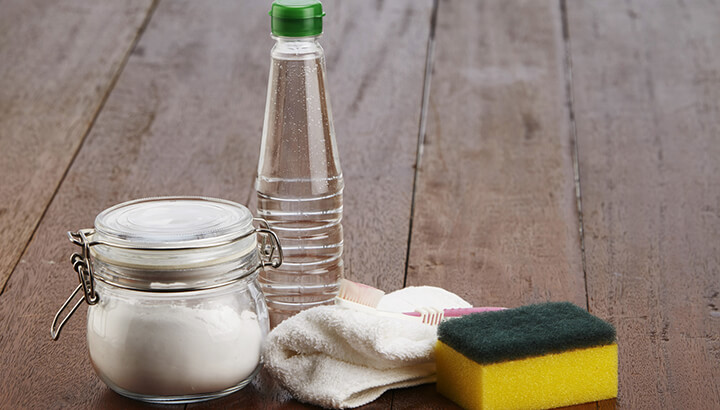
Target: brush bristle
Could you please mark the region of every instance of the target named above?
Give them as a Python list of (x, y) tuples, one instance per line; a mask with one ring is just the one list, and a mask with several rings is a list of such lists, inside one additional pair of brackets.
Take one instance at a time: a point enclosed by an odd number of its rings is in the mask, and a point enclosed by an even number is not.
[(380, 299), (384, 296), (385, 292), (374, 287), (350, 281), (345, 279), (341, 279), (338, 298), (366, 306), (374, 308), (378, 306)]

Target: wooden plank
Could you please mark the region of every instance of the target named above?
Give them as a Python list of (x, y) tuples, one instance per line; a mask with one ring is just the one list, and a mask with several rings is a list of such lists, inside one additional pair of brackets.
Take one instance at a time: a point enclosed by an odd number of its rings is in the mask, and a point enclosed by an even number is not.
[[(332, 105), (345, 182), (344, 207), (345, 274), (348, 278), (389, 291), (402, 288), (403, 281), (416, 149), (424, 75), (424, 67), (432, 1), (413, 1), (375, 2), (371, 8), (366, 1), (323, 1), (328, 16), (325, 20), (325, 34), (321, 42), (326, 50)], [(264, 372), (251, 389), (208, 404), (188, 406), (202, 408), (223, 407), (304, 408), (309, 406), (297, 402)], [(388, 392), (377, 400), (361, 408), (390, 408), (393, 392)], [(254, 209), (256, 199), (251, 191), (249, 203)]]
[[(569, 300), (581, 306), (586, 305), (573, 177), (572, 144), (566, 100), (564, 45), (560, 9), (555, 1), (511, 2), (498, 0), (482, 2), (440, 1), (435, 36), (435, 52), (430, 91), (427, 128), (419, 170), (407, 278), (407, 285), (436, 285), (457, 293), (475, 305), (515, 306), (549, 300)], [(427, 406), (441, 408), (448, 402), (426, 387), (395, 392), (395, 408), (411, 400), (422, 402)]]
[(563, 45), (560, 14), (556, 2), (519, 2), (493, 1), (478, 3), (449, 1), (440, 3), (436, 34), (435, 58), (429, 104), (427, 133), (418, 178), (407, 285), (431, 284), (445, 287), (477, 305), (499, 305), (512, 306), (548, 300), (568, 300), (585, 307), (585, 299), (573, 178), (571, 139), (566, 108)]
[(564, 52), (559, 9), (555, 1), (521, 3), (502, 1), (476, 2), (447, 1), (440, 4), (436, 33), (435, 58), (429, 104), (427, 132), (418, 178), (407, 285), (432, 284), (447, 288), (475, 304), (512, 306), (548, 300), (568, 300), (585, 307), (585, 298), (573, 180), (571, 139), (565, 93)]
[(0, 0), (0, 250), (0, 293), (21, 255), (119, 72), (150, 10), (151, 0), (133, 0), (106, 2), (81, 1)]
[(617, 399), (608, 399), (610, 400), (605, 400), (597, 402), (597, 409), (600, 410), (615, 410), (617, 407)]
[(720, 4), (709, 2), (646, 1), (568, 2), (569, 31), (571, 40), (574, 88), (584, 219), (589, 300), (592, 312), (613, 321), (618, 329), (620, 353), (620, 408), (720, 408), (720, 222), (720, 70), (720, 56), (717, 52), (717, 40), (720, 36)]
[[(96, 213), (113, 204), (142, 196), (180, 194), (217, 196), (245, 203), (254, 195), (253, 182), (260, 140), (271, 41), (268, 31), (267, 3), (234, 1), (203, 3), (188, 1), (161, 2), (93, 128), (0, 299), (0, 361), (0, 402), (15, 407), (43, 406), (49, 403), (77, 407), (125, 407), (131, 405), (104, 387), (93, 374), (85, 348), (85, 325), (81, 317), (72, 318), (58, 343), (50, 342), (47, 330), (50, 319), (77, 281), (67, 261), (73, 249), (63, 236), (66, 230), (92, 226)], [(404, 260), (428, 27), (430, 2), (367, 3), (359, 1), (328, 2), (327, 49), (336, 124), (346, 182), (349, 277), (387, 288), (402, 286)], [(214, 405), (250, 403), (270, 407), (298, 406), (285, 392), (261, 377), (248, 389)], [(389, 394), (373, 406), (389, 408)]]
[(0, 327), (3, 341), (0, 401), (12, 407), (36, 407), (62, 399), (60, 406), (84, 408), (126, 407), (129, 403), (110, 391), (95, 376), (88, 358), (85, 337), (84, 308), (68, 323), (59, 342), (52, 342), (48, 335), (49, 320), (77, 281), (67, 263), (72, 247), (63, 236), (66, 230), (92, 226), (95, 214), (112, 204), (138, 197), (174, 194), (189, 194), (218, 196), (242, 202), (246, 200), (257, 158), (267, 75), (267, 54), (271, 41), (267, 36), (266, 22), (242, 17), (254, 14), (266, 15), (265, 5), (257, 3), (213, 2), (211, 6), (205, 3), (172, 1), (161, 3), (88, 137), (0, 300)]
[(346, 186), (344, 196), (344, 261), (348, 278), (388, 291), (402, 288), (407, 250), (409, 224), (427, 45), (433, 0), (376, 1), (371, 4), (364, 0), (322, 2), (328, 8), (326, 45), (335, 124)]

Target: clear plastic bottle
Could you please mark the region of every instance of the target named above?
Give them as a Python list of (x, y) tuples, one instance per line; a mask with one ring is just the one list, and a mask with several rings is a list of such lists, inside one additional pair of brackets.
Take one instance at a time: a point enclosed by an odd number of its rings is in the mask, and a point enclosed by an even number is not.
[(261, 149), (256, 183), (259, 216), (267, 220), (271, 228), (278, 234), (284, 253), (284, 262), (279, 269), (268, 268), (259, 279), (266, 297), (272, 326), (306, 308), (331, 303), (338, 292), (338, 283), (343, 274), (343, 232), (341, 223), (343, 204), (342, 196), (344, 187), (327, 90), (324, 52), (318, 41), (322, 28), (322, 7), (318, 1), (277, 1), (271, 8), (273, 35), (276, 43), (271, 52), (272, 57)]

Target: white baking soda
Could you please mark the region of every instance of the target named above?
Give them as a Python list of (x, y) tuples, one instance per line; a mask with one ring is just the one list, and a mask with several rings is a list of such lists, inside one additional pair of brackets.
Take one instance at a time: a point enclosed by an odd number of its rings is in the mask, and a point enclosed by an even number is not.
[(101, 308), (91, 307), (88, 317), (88, 345), (93, 364), (105, 381), (121, 389), (137, 394), (167, 396), (217, 392), (235, 386), (250, 377), (260, 363), (261, 345), (263, 334), (255, 313), (248, 310), (239, 312), (227, 304), (214, 300), (206, 300), (194, 305), (174, 302), (167, 305), (142, 303), (135, 300), (108, 298)]

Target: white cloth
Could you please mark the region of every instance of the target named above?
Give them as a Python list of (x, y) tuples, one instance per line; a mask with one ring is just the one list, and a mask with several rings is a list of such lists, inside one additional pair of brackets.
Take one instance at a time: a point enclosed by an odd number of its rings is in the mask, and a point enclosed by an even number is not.
[[(435, 365), (433, 359), (433, 348), (436, 341), (436, 327), (423, 324), (418, 321), (378, 316), (366, 311), (348, 309), (337, 306), (323, 306), (304, 311), (278, 325), (269, 335), (264, 350), (265, 366), (274, 377), (300, 401), (333, 408), (345, 408), (361, 406), (374, 400), (388, 389), (412, 386), (435, 381)], [(420, 287), (403, 289), (384, 296), (379, 306), (399, 312), (412, 311), (416, 308), (429, 306), (440, 308), (471, 307), (468, 303), (457, 296), (440, 288)]]

